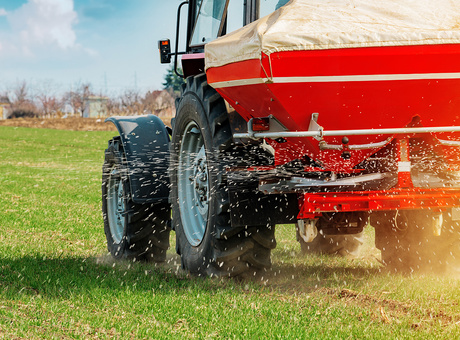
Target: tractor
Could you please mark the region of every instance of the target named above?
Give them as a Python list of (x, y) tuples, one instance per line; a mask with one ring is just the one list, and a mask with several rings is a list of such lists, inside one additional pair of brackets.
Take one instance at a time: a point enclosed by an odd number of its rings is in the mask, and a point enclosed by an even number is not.
[[(365, 0), (357, 0), (354, 7), (336, 1), (290, 0), (188, 0), (178, 6), (176, 39), (173, 47), (168, 39), (159, 41), (161, 63), (174, 63), (174, 71), (185, 79), (170, 128), (154, 115), (109, 117), (120, 133), (108, 142), (103, 166), (102, 189), (102, 206), (108, 251), (117, 259), (165, 262), (171, 230), (175, 231), (177, 252), (186, 271), (199, 276), (241, 276), (271, 267), (271, 250), (276, 247), (275, 230), (277, 224), (291, 224), (302, 251), (351, 256), (357, 254), (362, 243), (363, 229), (370, 223), (375, 229), (375, 244), (382, 254), (382, 263), (397, 270), (435, 269), (460, 265), (460, 64), (460, 33), (448, 19), (438, 22), (430, 17), (432, 11), (426, 0), (418, 4), (408, 1), (393, 11), (385, 11), (393, 2), (388, 0), (367, 6)], [(457, 13), (449, 7), (449, 0), (435, 5), (455, 19)], [(186, 32), (185, 49), (179, 49), (182, 29)], [(187, 27), (181, 27), (183, 13), (187, 13)], [(407, 20), (415, 12), (422, 20)], [(427, 21), (433, 30), (422, 30)]]

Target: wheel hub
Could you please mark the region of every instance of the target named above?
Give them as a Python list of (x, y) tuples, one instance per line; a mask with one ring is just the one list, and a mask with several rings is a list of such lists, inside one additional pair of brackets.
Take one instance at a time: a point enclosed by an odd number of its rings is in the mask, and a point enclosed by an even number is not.
[(210, 188), (206, 152), (202, 134), (197, 124), (192, 121), (185, 128), (178, 156), (178, 166), (177, 170), (178, 182), (178, 201), (180, 209), (181, 220), (184, 232), (189, 242), (192, 246), (198, 246), (202, 241), (204, 237), (207, 225), (208, 215), (208, 209), (210, 197)]
[(123, 184), (118, 172), (116, 169), (113, 169), (108, 180), (108, 191), (107, 195), (108, 207), (107, 211), (111, 235), (115, 243), (119, 244), (123, 239), (125, 223), (125, 212), (126, 208), (125, 204), (123, 188)]
[(207, 165), (205, 151), (203, 145), (197, 155), (193, 165), (194, 171), (193, 169), (194, 174), (190, 177), (194, 190), (194, 195), (195, 205), (200, 213), (203, 217), (207, 216), (208, 210), (208, 182)]

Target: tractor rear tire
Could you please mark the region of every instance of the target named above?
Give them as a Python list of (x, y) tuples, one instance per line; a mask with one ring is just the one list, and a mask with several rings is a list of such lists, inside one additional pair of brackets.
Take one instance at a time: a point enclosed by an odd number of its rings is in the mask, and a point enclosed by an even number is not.
[(439, 257), (439, 261), (446, 272), (455, 274), (458, 276), (460, 273), (460, 221), (454, 221), (450, 212), (443, 214), (444, 221), (443, 226), (437, 248), (437, 256)]
[(232, 228), (230, 220), (230, 205), (225, 166), (235, 164), (232, 135), (225, 103), (221, 96), (207, 84), (206, 76), (203, 74), (188, 78), (178, 102), (172, 135), (170, 167), (171, 192), (170, 199), (172, 206), (172, 224), (176, 234), (176, 251), (180, 255), (183, 268), (196, 276), (241, 276), (270, 266), (270, 252), (276, 245), (273, 226), (255, 226), (244, 228)]
[(132, 201), (124, 151), (121, 139), (118, 135), (110, 140), (105, 155), (105, 160), (103, 165), (102, 190), (102, 209), (108, 250), (115, 259), (140, 260), (156, 262), (164, 262), (166, 258), (166, 252), (169, 247), (170, 226), (168, 222), (171, 212), (169, 204), (165, 203), (151, 203), (139, 204)]
[[(425, 271), (433, 271), (437, 272), (445, 270), (448, 258), (445, 256), (446, 252), (447, 239), (443, 240), (446, 236), (444, 231), (441, 232), (441, 236), (435, 236), (432, 225), (433, 221), (433, 216), (431, 212), (422, 210), (409, 210), (411, 211), (387, 212), (378, 213), (373, 216), (371, 224), (375, 227), (376, 233), (376, 247), (381, 250), (382, 261), (390, 271), (400, 272)], [(452, 260), (455, 261), (455, 254)]]

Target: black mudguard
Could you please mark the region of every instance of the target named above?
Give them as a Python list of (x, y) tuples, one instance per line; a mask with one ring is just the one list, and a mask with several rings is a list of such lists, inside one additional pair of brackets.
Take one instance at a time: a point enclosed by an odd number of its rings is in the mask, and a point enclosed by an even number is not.
[(151, 115), (145, 115), (143, 116), (125, 116), (111, 117), (105, 120), (114, 124), (119, 132), (122, 141), (126, 156), (126, 164), (132, 196), (132, 200), (136, 203), (160, 202), (167, 203), (169, 194), (169, 183), (168, 170), (170, 137), (166, 126), (157, 116)]

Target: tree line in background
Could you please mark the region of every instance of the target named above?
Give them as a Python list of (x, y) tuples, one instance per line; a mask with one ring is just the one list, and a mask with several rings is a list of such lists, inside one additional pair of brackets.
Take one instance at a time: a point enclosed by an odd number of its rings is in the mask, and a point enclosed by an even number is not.
[(178, 77), (171, 67), (164, 76), (163, 89), (150, 91), (143, 93), (137, 89), (126, 89), (116, 95), (108, 96), (94, 91), (91, 83), (81, 83), (73, 85), (67, 92), (58, 91), (57, 85), (50, 79), (37, 84), (31, 84), (24, 80), (0, 93), (0, 105), (8, 105), (8, 116), (3, 118), (44, 118), (70, 116), (83, 116), (87, 103), (90, 99), (99, 98), (104, 100), (105, 111), (107, 116), (118, 115), (133, 115), (151, 113), (160, 116), (171, 116), (175, 113), (174, 102), (178, 96), (183, 79)]

